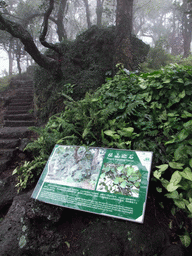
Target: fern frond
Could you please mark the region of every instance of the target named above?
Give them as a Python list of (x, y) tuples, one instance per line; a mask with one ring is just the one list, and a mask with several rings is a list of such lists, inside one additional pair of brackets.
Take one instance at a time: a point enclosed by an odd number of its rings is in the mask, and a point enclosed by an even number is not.
[(125, 115), (129, 115), (129, 116), (135, 112), (137, 107), (140, 105), (144, 105), (143, 101), (139, 100), (137, 100), (133, 102), (128, 104), (126, 110), (125, 111)]

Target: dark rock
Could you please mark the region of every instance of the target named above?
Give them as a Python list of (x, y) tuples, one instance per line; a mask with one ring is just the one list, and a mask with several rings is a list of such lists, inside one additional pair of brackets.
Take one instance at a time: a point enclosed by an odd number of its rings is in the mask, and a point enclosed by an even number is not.
[(12, 203), (13, 199), (17, 194), (17, 190), (15, 186), (16, 185), (15, 178), (14, 176), (10, 176), (2, 180), (0, 180), (0, 211), (8, 205), (10, 205)]
[[(38, 252), (37, 256), (38, 255), (46, 255), (44, 254), (47, 250), (48, 252), (54, 251), (60, 246), (61, 240), (60, 234), (58, 234), (49, 228), (49, 224), (57, 222), (60, 218), (62, 212), (61, 208), (39, 202), (35, 202), (34, 200), (30, 198), (31, 194), (31, 191), (27, 193), (15, 197), (11, 206), (7, 214), (3, 220), (0, 225), (0, 248), (1, 256), (16, 255), (34, 255), (34, 253)], [(35, 218), (35, 226), (33, 224)]]
[(144, 224), (140, 224), (93, 214), (50, 205), (42, 202), (36, 201), (30, 198), (32, 192), (30, 192), (14, 197), (13, 202), (6, 216), (0, 224), (0, 251), (2, 256), (14, 255), (17, 256), (31, 255), (46, 256), (52, 255), (56, 256), (62, 255), (77, 256), (75, 255), (96, 256), (109, 256), (113, 255), (132, 256), (155, 256), (153, 255), (163, 256), (170, 255), (181, 256), (185, 255), (182, 249), (181, 245), (172, 245), (169, 238), (168, 219), (149, 201), (147, 205), (146, 214)]
[(179, 245), (171, 245), (167, 247), (166, 247), (160, 255), (161, 256), (185, 256), (185, 254), (183, 248)]

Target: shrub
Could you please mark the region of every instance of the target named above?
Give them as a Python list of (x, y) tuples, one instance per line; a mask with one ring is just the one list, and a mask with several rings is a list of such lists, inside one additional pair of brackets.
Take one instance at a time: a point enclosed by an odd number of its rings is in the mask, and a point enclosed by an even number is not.
[[(106, 83), (93, 94), (86, 94), (85, 98), (79, 101), (75, 101), (69, 96), (63, 93), (65, 100), (65, 111), (50, 118), (45, 128), (32, 128), (41, 135), (37, 140), (27, 145), (26, 150), (32, 151), (35, 158), (33, 165), (18, 168), (13, 172), (18, 174), (18, 184), (19, 188), (23, 188), (35, 178), (39, 176), (41, 169), (38, 167), (47, 160), (55, 144), (96, 146), (105, 147), (130, 149), (154, 152), (153, 171), (153, 180), (156, 184), (157, 190), (161, 195), (173, 200), (174, 206), (171, 211), (175, 213), (177, 208), (183, 211), (190, 217), (192, 217), (192, 189), (191, 185), (192, 177), (192, 107), (191, 98), (192, 72), (191, 67), (175, 65), (170, 65), (162, 69), (149, 73), (143, 73), (139, 74), (131, 73), (129, 75), (121, 69), (113, 79), (109, 79)], [(183, 235), (186, 236), (190, 239), (187, 232)]]

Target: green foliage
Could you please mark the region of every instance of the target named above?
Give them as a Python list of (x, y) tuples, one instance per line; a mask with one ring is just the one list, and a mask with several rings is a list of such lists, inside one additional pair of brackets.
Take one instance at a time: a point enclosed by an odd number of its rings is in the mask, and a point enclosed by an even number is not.
[(171, 55), (167, 54), (165, 50), (163, 49), (162, 42), (163, 41), (159, 40), (154, 48), (151, 48), (148, 55), (147, 60), (147, 67), (150, 69), (159, 69), (164, 66), (166, 65), (172, 60)]
[(137, 197), (139, 196), (139, 191), (141, 179), (141, 174), (139, 170), (135, 170), (134, 167), (127, 165), (117, 165), (109, 163), (105, 164), (102, 170), (102, 174), (101, 174), (97, 188), (98, 191), (108, 192), (110, 193), (119, 194)]
[(18, 182), (16, 186), (17, 188), (18, 186), (18, 191), (20, 191), (20, 189), (24, 189), (28, 187), (29, 187), (29, 185), (34, 183), (44, 167), (45, 164), (47, 160), (47, 158), (42, 158), (44, 157), (40, 156), (35, 158), (31, 162), (27, 161), (21, 167), (17, 167), (13, 172), (13, 175), (16, 174), (18, 175)]
[[(28, 182), (33, 181), (35, 175), (40, 173), (39, 165), (47, 160), (55, 144), (95, 146), (150, 151), (154, 151), (153, 165), (157, 167), (153, 171), (153, 180), (157, 182), (157, 191), (172, 201), (174, 205), (173, 209), (179, 209), (183, 211), (190, 217), (192, 217), (192, 189), (191, 185), (192, 179), (192, 109), (191, 98), (192, 72), (191, 67), (181, 66), (174, 64), (154, 72), (137, 74), (133, 73), (128, 74), (121, 69), (113, 79), (108, 79), (106, 83), (93, 94), (87, 93), (84, 99), (75, 102), (71, 97), (63, 93), (66, 100), (64, 103), (66, 107), (64, 112), (52, 116), (44, 128), (36, 128), (36, 132), (41, 136), (37, 140), (29, 144), (26, 149), (31, 151), (34, 155), (35, 159), (30, 166), (24, 166), (15, 171), (19, 176), (19, 181), (18, 186), (22, 188), (26, 186)], [(106, 180), (102, 180), (107, 191), (116, 188), (116, 192), (120, 192), (131, 187), (130, 181), (135, 183), (135, 192), (139, 186), (139, 180), (126, 180), (125, 176), (122, 172), (113, 183), (106, 186)], [(105, 169), (103, 179), (112, 179), (113, 172), (112, 167), (108, 173)], [(187, 233), (180, 237), (182, 242), (188, 245), (189, 241), (187, 237)], [(115, 166), (116, 170), (122, 166)]]
[(9, 87), (12, 76), (4, 76), (6, 77), (1, 77), (0, 80), (0, 92), (2, 92), (8, 88)]

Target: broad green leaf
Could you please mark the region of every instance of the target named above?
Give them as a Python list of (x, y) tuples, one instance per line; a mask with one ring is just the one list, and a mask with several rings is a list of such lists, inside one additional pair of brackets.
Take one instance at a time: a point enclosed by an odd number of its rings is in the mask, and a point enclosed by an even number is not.
[(15, 168), (12, 173), (12, 175), (17, 174), (17, 168)]
[(156, 187), (157, 192), (161, 193), (162, 192), (162, 188), (158, 187)]
[(120, 136), (119, 135), (114, 132), (116, 131), (108, 130), (103, 132), (105, 133), (105, 134), (111, 137), (115, 140), (116, 139), (120, 139)]
[(125, 182), (124, 180), (120, 185), (121, 188), (125, 188), (127, 184), (126, 180)]
[(131, 141), (126, 141), (125, 143), (126, 145), (130, 145), (131, 143)]
[(186, 235), (179, 236), (182, 243), (185, 247), (188, 247), (191, 243), (191, 239), (189, 235), (188, 234), (184, 234)]
[(183, 79), (179, 78), (178, 78), (177, 82), (182, 83), (184, 83)]
[(153, 176), (157, 179), (160, 179), (162, 173), (158, 170), (157, 170), (153, 172)]
[(185, 90), (183, 90), (179, 95), (180, 98), (184, 98), (185, 96)]
[(189, 162), (190, 167), (192, 168), (192, 157)]
[(183, 200), (174, 199), (174, 202), (177, 207), (181, 209), (185, 209), (185, 204)]
[(187, 130), (185, 129), (181, 130), (182, 131), (178, 134), (178, 138), (180, 142), (181, 141), (185, 140), (188, 136), (189, 134)]
[(180, 116), (176, 113), (178, 112), (174, 112), (172, 113), (168, 113), (167, 116), (169, 117), (173, 117)]
[(165, 142), (165, 145), (171, 144), (175, 143), (176, 139), (174, 137), (172, 140)]
[(176, 191), (175, 190), (179, 187), (181, 186), (179, 185), (174, 185), (173, 183), (169, 183), (167, 186), (167, 190), (170, 192)]
[(183, 166), (184, 164), (176, 162), (169, 162), (169, 166), (174, 169), (183, 169)]
[(127, 176), (133, 175), (131, 174), (134, 172), (134, 168), (133, 167), (129, 167), (127, 170)]
[(179, 199), (179, 195), (177, 191), (176, 190), (172, 192), (164, 195), (167, 196), (165, 197), (175, 199)]
[(128, 180), (133, 182), (139, 179), (138, 178), (138, 177), (135, 176), (135, 177), (132, 176), (128, 178)]
[(163, 80), (163, 83), (167, 84), (171, 82), (171, 80), (169, 79), (165, 79), (167, 80)]
[(180, 171), (176, 171), (172, 174), (171, 178), (170, 183), (173, 183), (174, 187), (175, 186), (180, 182), (182, 178), (179, 172)]
[(184, 85), (187, 86), (192, 84), (192, 81), (191, 80), (187, 80)]
[(130, 134), (132, 134), (134, 130), (134, 128), (132, 127), (126, 127), (128, 128), (123, 128), (122, 130)]
[(108, 130), (104, 131), (105, 134), (112, 137), (116, 132), (111, 130)]
[(183, 199), (184, 202), (187, 207), (189, 205), (189, 201), (185, 199)]
[(88, 133), (89, 133), (89, 129), (87, 128), (86, 127), (82, 135), (82, 138), (85, 138)]
[(113, 183), (115, 184), (119, 184), (119, 179), (120, 178), (116, 177)]
[(182, 189), (188, 191), (190, 188), (190, 184), (188, 184), (192, 182), (187, 179), (182, 179), (180, 183)]
[(137, 182), (133, 185), (138, 188), (140, 186), (140, 182)]
[(167, 171), (167, 169), (169, 165), (167, 164), (162, 164), (164, 165), (156, 166), (159, 170), (160, 172), (164, 172), (166, 169)]
[(183, 118), (185, 118), (192, 117), (192, 114), (185, 110), (184, 110), (181, 116)]
[(102, 179), (105, 177), (105, 173), (102, 173), (100, 176), (101, 180)]
[(186, 129), (191, 129), (192, 127), (192, 120), (191, 120), (187, 122), (183, 125)]
[(174, 155), (174, 159), (177, 161), (181, 158), (185, 156), (186, 156), (186, 149), (185, 145), (181, 144), (183, 145), (181, 145), (175, 150)]
[(152, 95), (147, 96), (149, 97), (145, 97), (145, 99), (148, 103), (149, 102), (152, 100)]
[(188, 180), (192, 181), (192, 173), (190, 168), (188, 167), (187, 167), (182, 171), (184, 172), (180, 172), (180, 175), (184, 178)]
[(169, 181), (163, 178), (160, 179), (160, 180), (162, 184), (163, 187), (167, 189), (167, 187), (169, 183)]
[(117, 166), (117, 170), (120, 172), (123, 171), (124, 167), (123, 166), (119, 166), (118, 168)]

